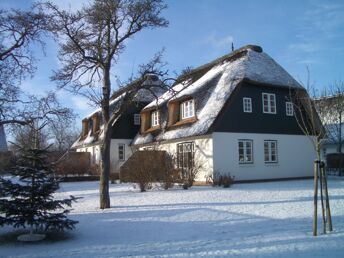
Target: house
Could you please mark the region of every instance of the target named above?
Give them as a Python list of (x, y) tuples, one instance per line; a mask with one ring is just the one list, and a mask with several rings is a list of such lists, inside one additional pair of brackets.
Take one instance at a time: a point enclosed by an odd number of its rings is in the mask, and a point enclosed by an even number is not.
[(336, 95), (325, 96), (315, 99), (314, 101), (323, 122), (324, 129), (326, 130), (326, 137), (321, 147), (321, 153), (322, 159), (326, 160), (326, 155), (331, 153), (335, 153), (344, 152), (344, 98), (343, 94), (334, 94)]
[[(344, 145), (343, 141), (344, 135), (344, 125), (339, 126), (338, 124), (330, 124), (325, 126), (325, 128), (327, 132), (327, 136), (328, 136), (324, 141), (321, 147), (321, 151), (322, 159), (326, 160), (326, 155), (332, 153), (340, 153), (338, 152), (344, 153)], [(339, 141), (343, 142), (342, 143), (341, 147), (341, 151), (339, 151)], [(339, 133), (339, 128), (341, 128), (341, 133)]]
[(203, 181), (216, 173), (225, 174), (230, 173), (238, 181), (263, 180), (312, 177), (315, 153), (311, 142), (300, 129), (294, 116), (293, 105), (290, 100), (291, 92), (306, 90), (277, 63), (258, 46), (248, 45), (209, 63), (192, 70), (178, 79), (178, 83), (173, 87), (173, 91), (166, 92), (156, 101), (150, 103), (142, 109), (140, 131), (132, 141), (132, 147), (136, 150), (151, 149), (167, 151), (176, 158), (178, 168), (182, 171), (187, 171), (189, 167), (199, 163), (201, 168), (196, 180)]
[[(141, 121), (140, 120), (140, 112), (142, 108), (162, 94), (164, 90), (158, 77), (154, 75), (146, 75), (144, 83), (153, 85), (150, 90), (144, 89), (139, 90), (139, 91), (134, 98), (131, 105), (122, 113), (112, 125), (112, 131), (110, 151), (110, 157), (111, 161), (110, 168), (110, 173), (117, 173), (121, 165), (129, 158), (132, 153), (130, 145), (131, 142), (139, 130)], [(97, 109), (82, 120), (82, 131), (80, 136), (72, 146), (71, 149), (77, 152), (90, 152), (91, 164), (99, 164), (101, 158), (100, 154), (101, 146), (104, 137), (103, 130), (104, 127), (101, 109)], [(127, 89), (133, 86), (137, 82), (135, 81), (130, 84), (120, 89), (113, 94), (110, 100), (110, 112), (112, 112), (119, 107)]]

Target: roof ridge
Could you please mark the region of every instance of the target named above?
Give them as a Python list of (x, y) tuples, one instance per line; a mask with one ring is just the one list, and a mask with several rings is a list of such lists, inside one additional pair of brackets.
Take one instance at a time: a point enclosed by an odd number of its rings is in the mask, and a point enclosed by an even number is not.
[(255, 45), (250, 44), (242, 47), (228, 54), (222, 56), (212, 61), (205, 64), (199, 66), (191, 70), (185, 74), (180, 76), (177, 80), (176, 84), (182, 81), (185, 81), (189, 77), (195, 74), (204, 70), (204, 74), (205, 73), (209, 70), (216, 65), (223, 63), (225, 61), (233, 60), (234, 59), (239, 58), (249, 50), (252, 50), (259, 53), (262, 53), (263, 51), (262, 47)]

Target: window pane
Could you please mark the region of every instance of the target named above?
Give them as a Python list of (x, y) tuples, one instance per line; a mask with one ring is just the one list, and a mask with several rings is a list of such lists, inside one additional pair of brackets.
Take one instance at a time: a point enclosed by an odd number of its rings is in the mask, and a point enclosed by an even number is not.
[(250, 154), (251, 155), (247, 155), (246, 160), (247, 162), (251, 162), (252, 160), (252, 155)]
[(251, 163), (253, 160), (253, 156), (252, 141), (250, 140), (239, 140), (238, 143), (239, 161), (241, 163)]
[(244, 160), (244, 154), (243, 153), (239, 153), (239, 162), (243, 162)]
[(118, 156), (119, 160), (124, 160), (125, 158), (125, 146), (121, 144), (122, 145), (118, 145)]
[(134, 125), (140, 125), (140, 114), (134, 114)]

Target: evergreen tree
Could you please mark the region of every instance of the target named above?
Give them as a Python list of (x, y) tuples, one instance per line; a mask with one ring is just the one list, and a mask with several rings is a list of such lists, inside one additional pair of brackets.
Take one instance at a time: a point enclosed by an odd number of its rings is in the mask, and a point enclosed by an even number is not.
[(31, 235), (34, 230), (53, 230), (62, 231), (66, 229), (73, 229), (75, 224), (79, 222), (67, 218), (67, 214), (71, 211), (66, 207), (71, 207), (72, 202), (78, 199), (72, 196), (68, 198), (56, 201), (53, 197), (53, 193), (59, 189), (59, 182), (53, 176), (54, 169), (52, 164), (47, 161), (47, 149), (20, 147), (19, 150), (20, 155), (12, 172), (12, 178), (8, 179), (0, 178), (0, 226), (11, 225), (15, 227), (29, 227)]

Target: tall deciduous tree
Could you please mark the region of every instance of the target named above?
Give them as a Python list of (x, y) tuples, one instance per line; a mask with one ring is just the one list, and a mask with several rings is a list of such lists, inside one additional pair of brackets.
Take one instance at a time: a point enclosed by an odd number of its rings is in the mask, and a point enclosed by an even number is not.
[[(101, 86), (101, 94), (96, 103), (101, 106), (104, 124), (104, 137), (101, 149), (100, 205), (101, 209), (110, 208), (109, 187), (110, 159), (111, 125), (118, 117), (119, 112), (110, 112), (110, 101), (112, 86), (110, 72), (119, 59), (120, 54), (124, 51), (126, 42), (136, 34), (145, 29), (151, 28), (166, 27), (169, 23), (160, 14), (167, 6), (160, 0), (95, 0), (89, 5), (85, 6), (80, 10), (74, 12), (62, 10), (55, 5), (48, 2), (43, 5), (48, 11), (51, 18), (50, 28), (60, 40), (59, 58), (62, 65), (61, 69), (55, 72), (53, 79), (59, 82), (60, 87), (68, 86), (73, 91), (85, 95), (94, 101), (95, 94)], [(133, 90), (138, 83), (121, 92), (127, 96), (123, 100), (128, 99), (134, 91), (128, 94), (128, 90)]]
[(26, 103), (31, 100), (23, 100), (20, 89), (18, 86), (22, 79), (33, 74), (35, 70), (35, 59), (30, 49), (31, 43), (40, 43), (43, 48), (44, 44), (42, 40), (46, 26), (46, 16), (33, 7), (33, 11), (8, 10), (0, 9), (0, 125), (9, 124), (26, 124), (27, 120), (23, 118), (21, 104)]

